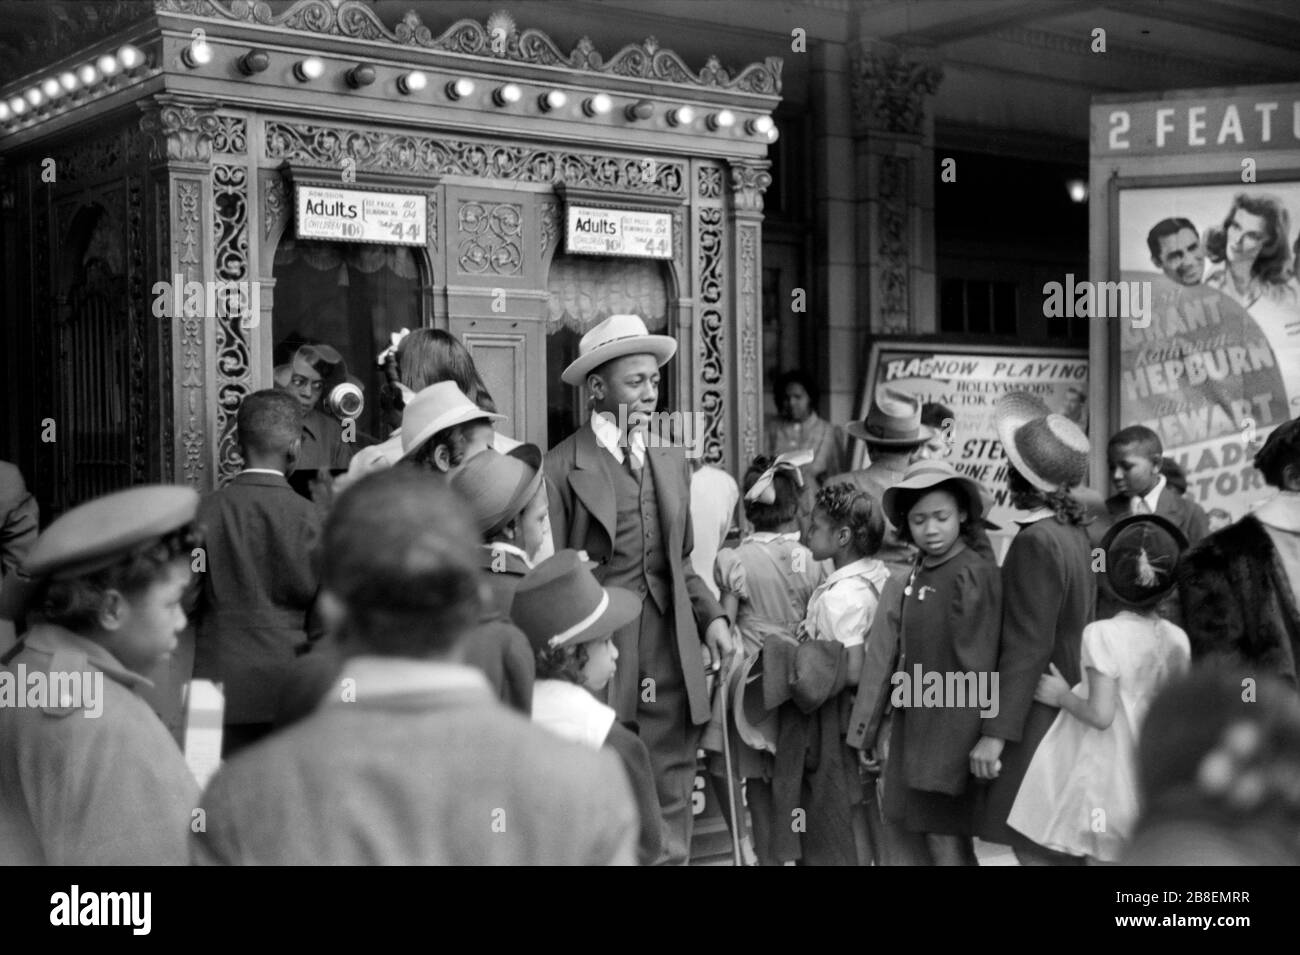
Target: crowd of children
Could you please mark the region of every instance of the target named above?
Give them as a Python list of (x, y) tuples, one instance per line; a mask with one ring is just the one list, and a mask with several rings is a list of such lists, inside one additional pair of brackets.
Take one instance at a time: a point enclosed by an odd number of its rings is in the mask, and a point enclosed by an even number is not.
[[(615, 634), (641, 618), (646, 592), (602, 584), (585, 552), (552, 549), (541, 450), (526, 444), (497, 450), (491, 414), (446, 379), (409, 393), (398, 444), (353, 476), (325, 516), (287, 483), (302, 441), (297, 408), (280, 390), (245, 398), (235, 424), (246, 469), (206, 499), (176, 487), (139, 487), (90, 502), (60, 517), (39, 538), (3, 601), (24, 636), (4, 657), (4, 671), (84, 676), (85, 686), (23, 706), (0, 706), (0, 842), (7, 862), (445, 862), (649, 864), (662, 859), (666, 835), (651, 750), (605, 695), (621, 666)], [(975, 837), (1012, 846), (1021, 864), (1115, 863), (1136, 843), (1152, 858), (1171, 855), (1168, 831), (1146, 814), (1151, 805), (1174, 805), (1184, 830), (1199, 823), (1186, 807), (1240, 798), (1230, 767), (1256, 765), (1269, 732), (1293, 742), (1294, 713), (1271, 695), (1275, 723), (1198, 740), (1199, 764), (1170, 768), (1164, 755), (1146, 757), (1144, 727), (1162, 692), (1190, 668), (1193, 646), (1175, 618), (1185, 551), (1208, 532), (1205, 514), (1171, 487), (1155, 433), (1137, 426), (1116, 433), (1106, 448), (1117, 495), (1090, 503), (1079, 494), (1091, 448), (1081, 429), (1028, 394), (1008, 394), (996, 407), (1012, 505), (1025, 515), (999, 567), (988, 542), (989, 491), (942, 459), (915, 408), (893, 393), (862, 426), (903, 470), (809, 483), (807, 451), (755, 458), (742, 478), (745, 534), (715, 555), (711, 575), (737, 644), (718, 677), (709, 769), (738, 792), (727, 819), (758, 864), (975, 865)], [(194, 673), (224, 687), (224, 765), (202, 794), (178, 747), (137, 692), (186, 626), (188, 610), (198, 622)], [(1260, 819), (1293, 818), (1287, 780), (1259, 768)], [(1300, 493), (1300, 460), (1274, 461), (1282, 436), (1262, 458), (1285, 495)], [(78, 712), (98, 679), (103, 718)], [(1276, 790), (1280, 804), (1272, 817), (1260, 801)]]

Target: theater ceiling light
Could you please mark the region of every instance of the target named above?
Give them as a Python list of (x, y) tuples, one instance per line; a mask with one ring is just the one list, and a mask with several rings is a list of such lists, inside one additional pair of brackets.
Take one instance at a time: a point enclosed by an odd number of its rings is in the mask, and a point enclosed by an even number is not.
[(1071, 200), (1076, 203), (1082, 203), (1087, 201), (1088, 195), (1088, 185), (1084, 179), (1074, 178), (1066, 181), (1067, 191)]

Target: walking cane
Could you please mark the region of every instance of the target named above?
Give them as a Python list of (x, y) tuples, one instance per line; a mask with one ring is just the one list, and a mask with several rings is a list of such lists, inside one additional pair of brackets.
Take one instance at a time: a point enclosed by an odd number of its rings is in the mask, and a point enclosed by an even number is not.
[[(731, 715), (727, 700), (727, 689), (730, 678), (731, 666), (723, 670), (719, 660), (720, 677), (718, 687), (721, 695), (723, 752), (731, 819), (730, 831), (732, 844), (734, 866), (743, 866), (738, 828), (743, 824), (743, 808), (736, 799), (735, 783), (729, 738), (729, 726)], [(736, 658), (734, 654), (729, 659)]]

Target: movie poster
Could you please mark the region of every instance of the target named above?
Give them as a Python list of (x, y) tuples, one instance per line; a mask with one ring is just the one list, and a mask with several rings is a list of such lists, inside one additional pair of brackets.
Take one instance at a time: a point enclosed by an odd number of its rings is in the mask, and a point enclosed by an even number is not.
[(1119, 319), (1119, 425), (1145, 424), (1161, 436), (1166, 455), (1181, 464), (1188, 476), (1188, 496), (1207, 510), (1212, 530), (1243, 517), (1252, 504), (1272, 494), (1250, 460), (1271, 429), (1300, 412), (1300, 289), (1294, 276), (1296, 234), (1290, 223), (1300, 204), (1300, 183), (1257, 184), (1123, 189), (1119, 196), (1119, 266), (1123, 283), (1149, 283), (1150, 322)]
[[(999, 564), (1018, 528), (1014, 521), (1024, 514), (1008, 505), (1007, 463), (992, 416), (997, 400), (1009, 391), (1025, 391), (1038, 396), (1054, 411), (1064, 414), (1088, 431), (1088, 363), (1085, 352), (1075, 349), (947, 345), (935, 343), (899, 342), (874, 344), (859, 406), (861, 418), (877, 385), (883, 384), (950, 409), (953, 423), (945, 429), (946, 456), (956, 470), (979, 481), (993, 498), (994, 506), (988, 519), (999, 526), (990, 536)], [(855, 441), (854, 468), (865, 467), (864, 445)]]

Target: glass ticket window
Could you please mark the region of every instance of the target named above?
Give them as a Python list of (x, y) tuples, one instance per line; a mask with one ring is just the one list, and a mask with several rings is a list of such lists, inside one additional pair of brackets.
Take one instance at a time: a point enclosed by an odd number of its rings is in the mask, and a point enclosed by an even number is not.
[[(563, 383), (561, 373), (577, 356), (580, 337), (595, 325), (614, 314), (638, 314), (645, 322), (649, 333), (676, 336), (676, 330), (669, 317), (670, 281), (667, 265), (655, 260), (556, 254), (548, 275), (547, 356), (548, 441), (551, 447), (576, 430), (586, 419), (587, 389), (577, 389)], [(658, 409), (670, 410), (676, 390), (676, 360), (661, 369)]]
[(404, 327), (412, 330), (421, 326), (420, 269), (414, 251), (408, 247), (353, 244), (284, 238), (277, 248), (274, 263), (275, 294), (273, 319), (274, 365), (278, 369), (289, 362), (300, 343), (328, 344), (342, 355), (349, 378), (363, 389), (366, 404), (357, 421), (357, 448), (387, 437), (394, 423), (382, 421), (379, 393), (387, 378), (376, 356), (390, 345), (390, 335)]

